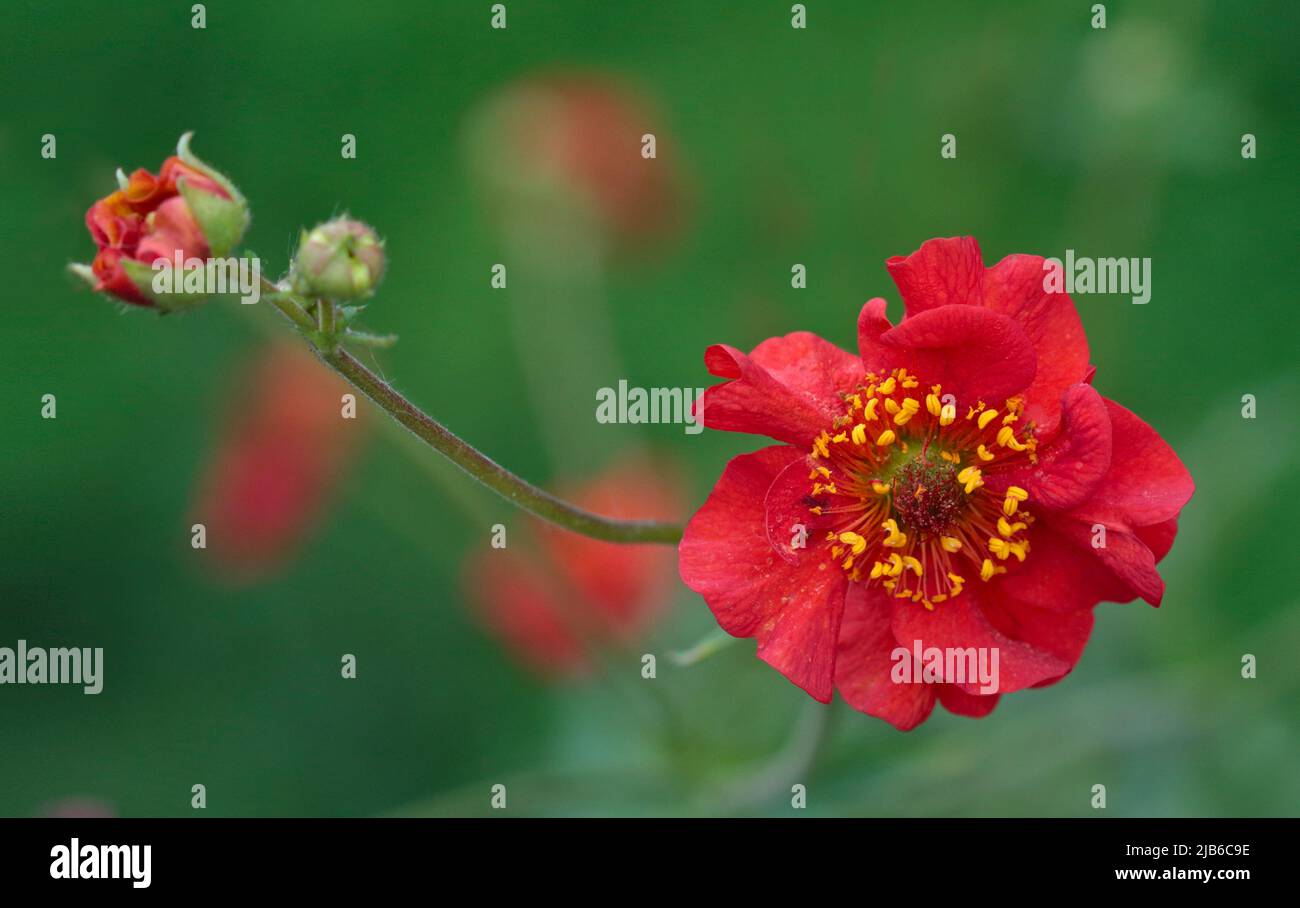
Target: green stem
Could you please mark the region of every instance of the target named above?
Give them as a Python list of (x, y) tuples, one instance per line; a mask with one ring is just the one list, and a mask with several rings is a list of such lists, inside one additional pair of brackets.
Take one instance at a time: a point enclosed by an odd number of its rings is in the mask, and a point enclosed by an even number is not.
[(683, 529), (679, 525), (654, 521), (614, 519), (589, 512), (551, 494), (504, 468), (463, 440), (407, 399), (338, 344), (319, 344), (314, 337), (321, 328), (310, 316), (295, 295), (266, 280), (264, 297), (315, 342), (317, 354), (324, 362), (426, 444), (507, 500), (538, 517), (580, 534), (610, 542), (674, 544), (680, 540)]

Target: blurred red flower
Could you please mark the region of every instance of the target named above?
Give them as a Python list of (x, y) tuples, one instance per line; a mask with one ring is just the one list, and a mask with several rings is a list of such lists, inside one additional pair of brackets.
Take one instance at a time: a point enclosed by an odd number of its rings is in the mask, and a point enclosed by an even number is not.
[[(464, 589), (477, 618), (525, 665), (546, 676), (581, 675), (591, 669), (593, 649), (629, 645), (642, 637), (664, 610), (673, 584), (673, 551), (661, 545), (608, 543), (564, 531), (539, 520), (531, 520), (525, 528), (511, 532), (505, 548), (495, 549), (488, 544), (470, 554), (464, 569)], [(670, 520), (679, 517), (684, 509), (678, 470), (663, 459), (622, 458), (594, 479), (560, 491), (561, 495), (583, 508), (611, 517)]]
[(247, 581), (266, 575), (287, 560), (302, 542), (324, 506), (355, 450), (360, 420), (344, 418), (342, 396), (350, 392), (349, 386), (302, 347), (286, 341), (267, 348), (236, 379), (237, 384), (213, 458), (199, 480), (193, 518), (206, 526), (208, 550), (217, 566), (232, 579)]
[[(501, 90), (481, 109), (470, 130), (470, 155), (503, 215), (515, 224), (535, 219), (537, 230), (558, 229), (553, 217), (558, 207), (585, 211), (621, 249), (638, 246), (676, 230), (682, 218), (683, 195), (679, 170), (672, 161), (671, 139), (662, 133), (660, 117), (645, 98), (605, 77), (577, 72), (528, 77)], [(643, 157), (645, 135), (654, 135), (655, 157)]]
[[(678, 554), (682, 580), (702, 595), (726, 632), (758, 640), (758, 655), (819, 701), (828, 702), (835, 688), (855, 708), (908, 730), (926, 719), (937, 699), (952, 713), (983, 717), (1005, 692), (1054, 683), (1074, 668), (1093, 627), (1092, 607), (1100, 600), (1161, 602), (1164, 584), (1155, 566), (1173, 544), (1178, 514), (1193, 492), (1192, 479), (1173, 451), (1146, 422), (1093, 389), (1087, 340), (1070, 297), (1045, 290), (1042, 257), (1015, 254), (986, 269), (974, 238), (932, 239), (910, 256), (887, 261), (907, 312), (897, 327), (886, 320), (884, 299), (869, 300), (858, 321), (859, 356), (806, 332), (768, 339), (747, 355), (722, 344), (706, 350), (706, 367), (727, 382), (706, 390), (703, 416), (710, 428), (767, 435), (784, 443), (734, 458), (686, 529)], [(892, 675), (900, 647), (911, 652), (918, 641), (923, 649), (996, 651), (1000, 661), (998, 693), (981, 693), (979, 681), (947, 672), (934, 684), (897, 682)]]

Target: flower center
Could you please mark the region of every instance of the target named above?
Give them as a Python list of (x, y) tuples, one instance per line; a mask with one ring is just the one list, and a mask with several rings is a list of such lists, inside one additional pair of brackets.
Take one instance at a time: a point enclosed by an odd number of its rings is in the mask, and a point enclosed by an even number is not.
[(812, 443), (809, 509), (828, 526), (825, 541), (831, 556), (853, 581), (880, 585), (895, 596), (921, 603), (927, 608), (961, 594), (969, 575), (987, 582), (1006, 571), (1006, 560), (1024, 561), (1030, 549), (1025, 534), (1034, 519), (1022, 506), (1029, 496), (1020, 486), (993, 483), (1002, 490), (995, 494), (987, 483), (1008, 467), (1038, 462), (1032, 423), (1017, 432), (1024, 404), (1014, 397), (995, 409), (980, 401), (962, 416), (952, 395), (945, 395), (937, 383), (923, 393), (919, 379), (900, 367), (885, 375), (868, 374), (860, 386), (841, 395), (847, 410)]
[(932, 534), (943, 533), (965, 507), (963, 487), (957, 480), (957, 468), (947, 461), (929, 461), (922, 456), (908, 462), (899, 469), (893, 480), (892, 501), (902, 525)]

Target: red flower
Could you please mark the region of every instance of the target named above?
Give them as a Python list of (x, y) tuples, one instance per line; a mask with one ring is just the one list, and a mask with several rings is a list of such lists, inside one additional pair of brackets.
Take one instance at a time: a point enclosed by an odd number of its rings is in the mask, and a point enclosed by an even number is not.
[[(926, 719), (937, 699), (952, 713), (982, 717), (994, 708), (1000, 694), (1060, 681), (1078, 661), (1094, 622), (1091, 607), (1101, 600), (1161, 602), (1163, 582), (1155, 567), (1173, 543), (1178, 514), (1193, 492), (1192, 479), (1173, 451), (1147, 423), (1094, 390), (1085, 333), (1069, 296), (1045, 291), (1042, 257), (1015, 254), (986, 269), (974, 238), (932, 239), (911, 255), (886, 262), (906, 304), (905, 318), (895, 327), (886, 320), (884, 299), (869, 300), (858, 319), (859, 357), (805, 331), (767, 340), (748, 354), (717, 344), (704, 354), (708, 371), (728, 381), (705, 391), (704, 419), (711, 428), (767, 435), (784, 443), (734, 458), (686, 529), (678, 554), (683, 581), (703, 596), (722, 627), (732, 635), (757, 638), (758, 655), (819, 701), (829, 702), (836, 687), (852, 707), (908, 730)], [(894, 683), (893, 672), (918, 642), (923, 647), (997, 650), (999, 661), (998, 693), (980, 694), (981, 683), (946, 666), (933, 683)], [(806, 528), (806, 545), (798, 547), (797, 524)]]
[[(672, 583), (672, 551), (661, 546), (607, 543), (567, 532), (540, 521), (530, 522), (531, 532), (511, 533), (503, 550), (486, 546), (471, 555), (466, 566), (464, 587), (480, 619), (525, 665), (546, 676), (583, 674), (591, 668), (592, 649), (630, 644), (640, 638), (664, 609)], [(681, 515), (681, 492), (676, 472), (664, 463), (626, 457), (591, 481), (564, 492), (564, 496), (595, 513), (624, 518), (673, 519)]]
[(350, 388), (299, 345), (286, 342), (274, 345), (262, 353), (244, 377), (216, 453), (200, 481), (193, 520), (205, 524), (208, 550), (216, 564), (232, 579), (246, 582), (264, 575), (281, 565), (303, 541), (353, 452), (358, 421), (342, 417), (342, 397)]
[[(223, 256), (239, 241), (247, 222), (247, 211), (243, 200), (226, 179), (203, 164), (188, 151), (188, 135), (181, 139), (177, 156), (168, 157), (157, 176), (147, 170), (138, 168), (129, 178), (119, 174), (120, 188), (94, 203), (86, 214), (86, 224), (99, 251), (89, 269), (96, 290), (109, 293), (128, 303), (144, 306), (156, 305), (147, 287), (151, 264), (158, 259), (172, 261), (178, 251), (183, 259)], [(192, 210), (191, 202), (198, 202), (199, 211)]]

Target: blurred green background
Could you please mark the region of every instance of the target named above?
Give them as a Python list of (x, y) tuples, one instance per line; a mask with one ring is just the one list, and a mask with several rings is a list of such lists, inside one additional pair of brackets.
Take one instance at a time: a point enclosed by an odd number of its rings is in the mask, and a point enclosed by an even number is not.
[[(0, 148), (6, 204), (0, 230), (8, 271), (0, 378), (0, 644), (104, 646), (105, 692), (93, 698), (72, 687), (0, 687), (0, 815), (34, 815), (63, 797), (97, 797), (122, 815), (190, 815), (190, 786), (207, 785), (209, 815), (487, 814), (490, 784), (508, 784), (511, 814), (788, 813), (791, 772), (809, 785), (808, 813), (864, 815), (1294, 815), (1300, 802), (1300, 681), (1294, 514), (1300, 492), (1296, 350), (1295, 3), (1109, 2), (1107, 29), (1090, 29), (1090, 3), (880, 4), (811, 0), (806, 31), (791, 29), (789, 2), (508, 2), (508, 30), (489, 29), (489, 2), (388, 3), (210, 2), (201, 32), (182, 2), (6, 4)], [(248, 244), (278, 273), (300, 228), (344, 209), (375, 224), (387, 239), (391, 270), (364, 322), (402, 339), (374, 360), (399, 388), (497, 459), (536, 481), (595, 470), (619, 450), (648, 440), (685, 461), (698, 504), (729, 458), (764, 440), (671, 426), (605, 426), (555, 464), (512, 337), (511, 313), (543, 290), (517, 269), (506, 292), (488, 287), (503, 246), (470, 181), (461, 137), (468, 118), (500, 86), (559, 65), (612, 74), (653, 100), (691, 201), (686, 229), (659, 254), (613, 267), (602, 284), (619, 374), (592, 376), (596, 385), (706, 386), (702, 349), (720, 340), (747, 349), (770, 335), (807, 328), (852, 349), (858, 308), (872, 295), (899, 301), (882, 263), (934, 236), (975, 234), (990, 265), (1010, 252), (1151, 257), (1154, 297), (1077, 296), (1101, 390), (1147, 418), (1180, 453), (1199, 485), (1162, 572), (1169, 586), (1163, 607), (1099, 605), (1097, 631), (1076, 671), (1057, 687), (1008, 696), (990, 718), (973, 722), (941, 711), (908, 735), (837, 704), (816, 765), (804, 751), (818, 720), (807, 699), (739, 642), (689, 669), (665, 659), (714, 627), (704, 603), (677, 583), (672, 612), (643, 650), (660, 654), (658, 680), (646, 683), (629, 657), (602, 683), (547, 685), (522, 670), (466, 614), (459, 565), (493, 522), (519, 523), (503, 502), (375, 431), (318, 531), (292, 565), (256, 587), (217, 584), (189, 546), (188, 506), (238, 364), (281, 325), (267, 306), (213, 305), (181, 318), (127, 313), (73, 285), (64, 265), (92, 257), (83, 211), (113, 187), (113, 168), (156, 167), (188, 128), (198, 154), (233, 176), (254, 206)], [(358, 680), (339, 679), (343, 652), (358, 654)], [(341, 134), (357, 135), (358, 160), (340, 159)], [(58, 419), (39, 418), (43, 393), (58, 395)], [(1259, 657), (1259, 679), (1240, 678), (1243, 653)], [(793, 263), (808, 265), (808, 289), (790, 289)], [(957, 136), (957, 160), (939, 158), (942, 134)], [(1107, 811), (1089, 809), (1095, 783), (1108, 787)], [(1245, 393), (1258, 395), (1258, 419), (1240, 418)], [(57, 159), (41, 159), (43, 133), (57, 135)], [(1258, 137), (1258, 159), (1240, 157), (1245, 132)]]

